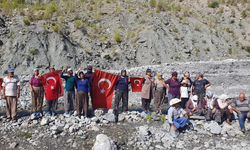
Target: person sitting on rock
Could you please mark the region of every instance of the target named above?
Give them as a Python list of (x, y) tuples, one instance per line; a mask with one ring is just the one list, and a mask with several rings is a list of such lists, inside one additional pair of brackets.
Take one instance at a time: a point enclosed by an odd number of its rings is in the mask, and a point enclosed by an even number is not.
[(63, 75), (63, 73), (66, 69), (66, 67), (63, 67), (60, 77), (64, 79), (66, 82), (64, 89), (64, 106), (65, 112), (64, 114), (66, 117), (72, 115), (72, 113), (74, 109), (75, 93), (76, 82), (73, 75), (73, 70), (70, 68), (67, 69), (67, 71), (68, 75)]
[(186, 111), (187, 111), (189, 116), (194, 116), (198, 115), (197, 116), (201, 115), (202, 111), (202, 108), (201, 103), (198, 103), (198, 97), (197, 95), (193, 95), (190, 99), (186, 104)]
[(20, 96), (20, 81), (17, 76), (14, 76), (14, 69), (10, 68), (9, 70), (8, 68), (8, 76), (3, 79), (3, 85), (2, 83), (3, 89), (3, 99), (6, 99), (6, 111), (7, 121), (10, 121), (11, 118), (13, 123), (15, 123), (17, 120), (17, 103), (18, 99)]
[(37, 68), (35, 68), (33, 72), (35, 74), (31, 77), (30, 82), (30, 86), (29, 84), (30, 88), (32, 97), (32, 104), (33, 114), (35, 118), (37, 118), (41, 117), (40, 112), (42, 115), (42, 111), (44, 96), (44, 91), (42, 83), (41, 78), (39, 75), (39, 69)]
[[(175, 98), (171, 100), (170, 103), (171, 106), (168, 111), (168, 122), (170, 125), (174, 130), (175, 131), (180, 131), (184, 130), (184, 126), (185, 128), (187, 121), (188, 123), (188, 116), (186, 111), (180, 106), (181, 100), (177, 98)], [(181, 117), (184, 116), (186, 117)]]
[(229, 124), (231, 124), (231, 119), (233, 111), (231, 108), (231, 106), (229, 105), (231, 102), (232, 101), (228, 100), (228, 96), (224, 94), (223, 93), (220, 97), (219, 95), (218, 102), (218, 106), (219, 104), (222, 119), (226, 118), (226, 122)]
[(208, 123), (210, 123), (210, 122), (213, 118), (217, 123), (221, 123), (221, 114), (220, 112), (218, 103), (217, 98), (213, 97), (213, 94), (209, 91), (206, 92), (206, 97), (204, 97), (202, 104), (202, 106), (205, 111), (205, 118)]
[(142, 106), (144, 110), (145, 114), (150, 113), (149, 109), (151, 101), (153, 98), (153, 92), (154, 82), (155, 80), (153, 76), (151, 76), (151, 69), (147, 69), (146, 72), (146, 76), (143, 77), (142, 89), (141, 94)]
[(126, 113), (128, 109), (128, 86), (130, 83), (130, 76), (129, 78), (126, 74), (126, 70), (122, 70), (121, 73), (121, 75), (117, 81), (114, 88), (115, 99), (114, 108), (114, 113), (117, 117), (118, 115), (118, 109), (120, 100), (122, 99), (122, 103), (123, 107), (122, 108), (122, 112)]
[(82, 70), (82, 67), (80, 67), (76, 72), (74, 77), (77, 84), (77, 94), (76, 105), (77, 115), (80, 119), (81, 112), (82, 114), (82, 109), (84, 109), (84, 117), (87, 118), (88, 118), (88, 103), (90, 95), (90, 85), (88, 80), (84, 78), (84, 74)]
[(239, 98), (238, 100), (234, 101), (231, 105), (232, 108), (231, 109), (235, 111), (237, 114), (240, 126), (242, 132), (245, 133), (245, 121), (247, 117), (249, 122), (250, 120), (250, 103), (247, 99), (246, 101), (245, 95), (244, 93), (240, 93)]

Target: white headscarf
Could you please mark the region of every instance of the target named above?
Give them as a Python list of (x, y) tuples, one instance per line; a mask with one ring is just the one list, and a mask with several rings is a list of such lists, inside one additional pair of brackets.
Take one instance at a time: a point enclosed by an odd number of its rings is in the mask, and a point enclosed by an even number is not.
[(219, 100), (221, 100), (221, 102), (225, 103), (228, 98), (230, 98), (225, 94), (223, 94), (219, 96)]
[[(198, 106), (198, 96), (197, 95), (193, 95), (193, 97), (191, 99), (194, 109), (195, 108)], [(195, 99), (196, 101), (197, 102), (194, 101)]]
[(207, 90), (206, 95), (207, 104), (208, 108), (214, 109), (213, 108), (213, 104), (214, 100), (213, 93), (212, 94), (209, 90), (208, 92)]

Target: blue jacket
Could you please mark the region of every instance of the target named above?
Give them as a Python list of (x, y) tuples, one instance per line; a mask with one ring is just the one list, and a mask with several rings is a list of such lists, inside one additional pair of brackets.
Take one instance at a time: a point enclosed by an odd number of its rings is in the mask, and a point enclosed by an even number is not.
[(77, 84), (77, 92), (82, 91), (86, 93), (90, 92), (91, 88), (90, 87), (89, 81), (86, 79), (82, 80), (79, 78), (78, 77), (76, 73), (74, 77)]

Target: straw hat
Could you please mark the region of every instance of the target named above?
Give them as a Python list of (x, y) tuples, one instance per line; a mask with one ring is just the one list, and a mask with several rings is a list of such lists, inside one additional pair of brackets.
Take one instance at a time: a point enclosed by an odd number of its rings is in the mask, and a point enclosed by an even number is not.
[(170, 101), (170, 105), (173, 106), (173, 105), (181, 102), (181, 100), (177, 98), (175, 98)]

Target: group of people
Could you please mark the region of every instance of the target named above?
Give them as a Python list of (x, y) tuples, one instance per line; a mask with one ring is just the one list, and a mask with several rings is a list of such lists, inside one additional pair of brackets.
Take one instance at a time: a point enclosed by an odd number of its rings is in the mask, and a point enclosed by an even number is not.
[[(212, 92), (205, 90), (211, 85), (209, 81), (203, 78), (203, 74), (199, 72), (196, 75), (196, 79), (193, 83), (190, 78), (190, 74), (187, 70), (181, 79), (177, 79), (178, 75), (177, 72), (173, 72), (171, 78), (164, 80), (161, 73), (157, 74), (156, 79), (151, 75), (151, 69), (147, 69), (146, 74), (143, 78), (142, 84), (141, 95), (142, 107), (145, 113), (150, 113), (150, 104), (152, 99), (154, 99), (154, 103), (157, 114), (162, 115), (162, 111), (164, 107), (164, 101), (167, 94), (168, 100), (168, 122), (175, 132), (183, 129), (187, 123), (190, 116), (203, 115), (208, 122), (213, 119), (220, 124), (224, 119), (230, 124), (234, 110), (238, 115), (239, 123), (242, 131), (245, 132), (245, 128), (244, 123), (246, 118), (250, 118), (250, 103), (245, 98), (245, 96), (242, 92), (239, 96), (239, 99), (232, 103), (227, 95), (223, 95), (215, 97)], [(65, 116), (70, 116), (76, 108), (78, 118), (82, 115), (88, 118), (89, 98), (93, 99), (92, 91), (94, 75), (92, 71), (92, 66), (88, 66), (86, 74), (82, 71), (82, 66), (74, 74), (71, 68), (67, 68), (67, 75), (63, 75), (67, 67), (63, 67), (60, 77), (65, 80), (64, 95), (64, 102)], [(6, 119), (15, 122), (17, 121), (17, 101), (20, 96), (20, 82), (17, 76), (14, 75), (14, 69), (9, 68), (8, 71), (8, 76), (3, 79), (2, 88), (3, 86), (3, 99), (6, 99)], [(44, 91), (41, 76), (38, 68), (34, 68), (33, 75), (30, 80), (30, 89), (32, 97), (32, 107), (33, 115), (39, 118), (43, 115), (42, 108), (43, 107)], [(130, 78), (127, 74), (126, 70), (122, 70), (118, 80), (115, 84), (114, 91), (115, 96), (114, 103), (114, 114), (118, 117), (118, 110), (120, 101), (122, 100), (122, 110), (125, 114), (128, 110), (128, 103)], [(55, 116), (57, 107), (58, 99), (46, 100), (48, 116)], [(50, 67), (48, 72), (54, 72), (56, 68)]]

